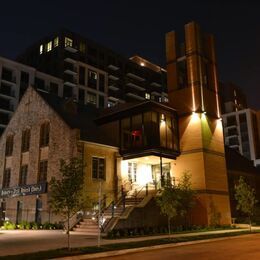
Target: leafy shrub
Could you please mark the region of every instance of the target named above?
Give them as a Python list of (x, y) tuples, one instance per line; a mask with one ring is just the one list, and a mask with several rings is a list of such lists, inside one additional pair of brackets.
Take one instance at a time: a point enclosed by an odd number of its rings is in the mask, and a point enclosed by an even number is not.
[(19, 229), (24, 229), (29, 230), (30, 228), (30, 223), (26, 221), (22, 221), (18, 226)]
[(10, 221), (5, 221), (3, 227), (4, 225), (4, 229), (8, 230), (12, 230), (16, 229), (16, 224), (15, 224)]

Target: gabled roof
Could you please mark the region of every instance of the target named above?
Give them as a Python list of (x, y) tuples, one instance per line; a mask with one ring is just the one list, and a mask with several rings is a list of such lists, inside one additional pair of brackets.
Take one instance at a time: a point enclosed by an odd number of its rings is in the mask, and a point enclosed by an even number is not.
[(95, 119), (99, 116), (103, 109), (98, 109), (90, 105), (86, 105), (80, 104), (76, 102), (72, 99), (64, 99), (55, 95), (50, 94), (42, 91), (36, 91), (44, 100), (60, 117), (67, 125), (73, 129), (80, 129), (80, 136), (81, 140), (82, 140), (115, 146), (117, 145), (109, 135), (104, 134), (104, 130), (95, 123)]

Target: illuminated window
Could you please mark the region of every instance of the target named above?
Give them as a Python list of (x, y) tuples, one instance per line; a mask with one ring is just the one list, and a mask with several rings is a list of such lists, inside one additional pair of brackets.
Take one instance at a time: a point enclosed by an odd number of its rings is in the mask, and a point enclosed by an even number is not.
[(42, 161), (40, 161), (39, 167), (38, 182), (38, 183), (45, 182), (47, 181), (47, 177), (48, 161), (46, 160)]
[(132, 182), (136, 182), (137, 180), (137, 163), (128, 162), (128, 179), (132, 184)]
[(43, 52), (43, 44), (41, 44), (40, 47), (40, 54), (44, 53)]
[(73, 45), (73, 40), (71, 38), (65, 37), (65, 47), (72, 47)]
[(88, 73), (88, 87), (95, 88), (96, 90), (97, 86), (97, 73), (91, 70), (89, 70)]
[(150, 99), (151, 97), (149, 93), (145, 93), (145, 97), (146, 99)]
[(105, 180), (106, 179), (105, 170), (105, 159), (103, 158), (93, 157), (92, 160), (92, 178), (95, 179), (101, 179)]
[(59, 37), (56, 37), (54, 40), (54, 47), (53, 45), (54, 48), (58, 46), (59, 44)]
[(22, 165), (20, 171), (19, 185), (21, 186), (22, 185), (26, 185), (27, 181), (28, 165)]
[(89, 103), (95, 105), (96, 105), (97, 101), (97, 99), (96, 94), (90, 93), (88, 93), (87, 98), (87, 103)]
[(51, 41), (47, 43), (47, 52), (51, 51), (52, 49), (52, 41)]

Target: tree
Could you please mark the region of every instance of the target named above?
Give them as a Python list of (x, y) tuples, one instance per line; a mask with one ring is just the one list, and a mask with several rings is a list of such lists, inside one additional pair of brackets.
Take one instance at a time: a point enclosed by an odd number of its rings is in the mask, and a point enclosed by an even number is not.
[(182, 175), (177, 185), (173, 185), (169, 182), (167, 182), (162, 193), (160, 197), (158, 197), (157, 202), (160, 207), (162, 214), (168, 217), (168, 229), (170, 235), (171, 229), (171, 220), (177, 217), (178, 215), (183, 217), (187, 217), (188, 212), (190, 211), (195, 204), (195, 192), (192, 188), (191, 180), (191, 176), (186, 170)]
[(176, 188), (172, 185), (168, 183), (167, 183), (162, 192), (161, 196), (157, 198), (157, 202), (163, 215), (167, 216), (168, 220), (168, 231), (170, 236), (171, 231), (171, 227), (170, 222), (171, 224), (171, 220), (177, 216), (177, 210), (178, 204)]
[(49, 201), (52, 211), (56, 214), (58, 214), (65, 218), (67, 222), (68, 250), (70, 250), (70, 218), (80, 210), (81, 210), (85, 203), (83, 192), (84, 177), (83, 174), (83, 164), (81, 159), (77, 158), (72, 158), (67, 162), (60, 159), (60, 168), (61, 178), (57, 179), (53, 176), (50, 182), (50, 201)]
[(192, 189), (191, 176), (191, 175), (188, 171), (184, 171), (177, 185), (178, 197), (178, 214), (186, 219), (186, 225), (188, 221), (188, 214), (190, 211), (195, 205), (195, 198), (196, 192)]
[(238, 183), (239, 184), (235, 184), (235, 199), (237, 200), (237, 204), (236, 208), (248, 216), (249, 222), (250, 230), (251, 232), (251, 218), (253, 215), (255, 206), (257, 202), (255, 194), (255, 190), (249, 185), (246, 182), (244, 178), (245, 177), (240, 176)]

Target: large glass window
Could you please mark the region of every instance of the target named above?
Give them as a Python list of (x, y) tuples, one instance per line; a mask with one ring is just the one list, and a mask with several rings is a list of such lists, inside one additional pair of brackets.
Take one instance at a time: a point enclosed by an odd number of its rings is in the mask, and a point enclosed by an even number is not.
[(40, 147), (44, 147), (49, 145), (49, 138), (50, 130), (50, 126), (49, 122), (46, 122), (41, 125), (40, 134)]
[(106, 179), (105, 168), (105, 160), (104, 158), (94, 157), (92, 159), (92, 178), (95, 179), (101, 179), (105, 180)]
[(19, 185), (21, 186), (22, 185), (26, 185), (27, 183), (28, 166), (29, 165), (22, 165), (20, 171)]
[(30, 143), (30, 129), (27, 129), (23, 131), (22, 136), (22, 146), (21, 148), (22, 152), (26, 152), (29, 151)]
[(128, 162), (128, 179), (132, 184), (132, 182), (136, 182), (137, 180), (137, 163), (133, 162)]

